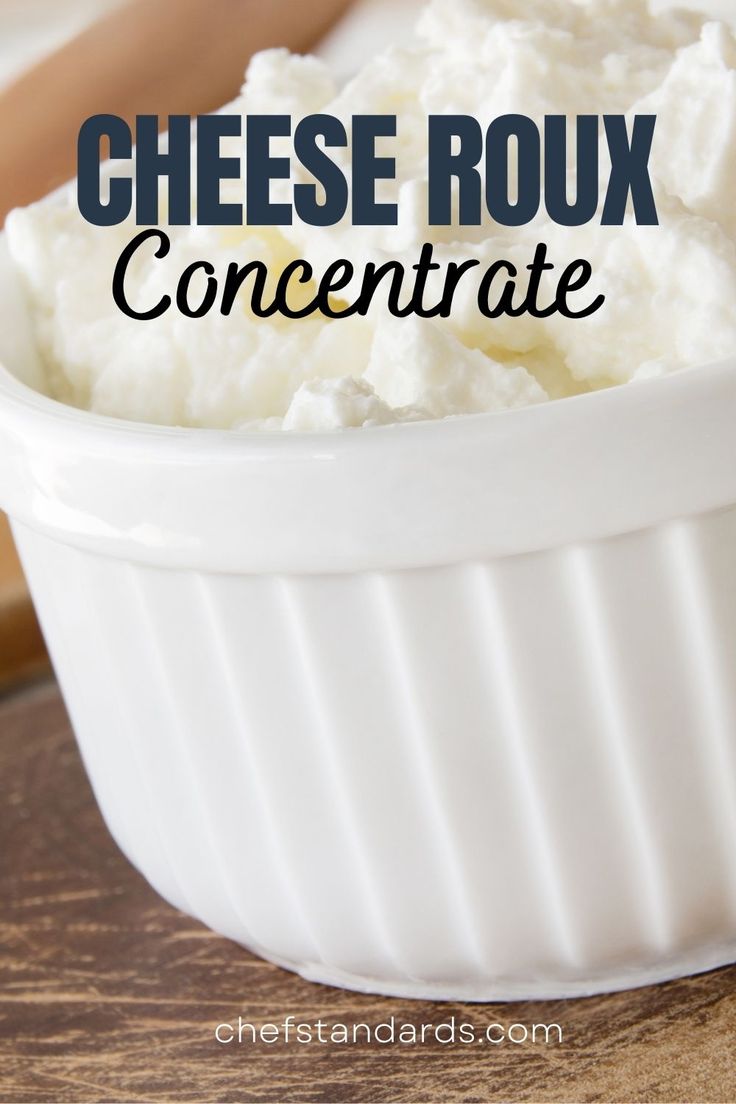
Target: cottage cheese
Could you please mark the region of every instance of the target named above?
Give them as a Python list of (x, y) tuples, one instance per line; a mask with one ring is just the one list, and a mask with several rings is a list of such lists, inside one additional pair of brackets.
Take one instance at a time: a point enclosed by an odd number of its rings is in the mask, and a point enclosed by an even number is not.
[[(161, 424), (268, 430), (324, 430), (510, 409), (723, 359), (736, 347), (736, 37), (719, 0), (697, 3), (697, 11), (677, 11), (660, 2), (654, 16), (640, 0), (532, 0), (520, 7), (514, 0), (436, 0), (424, 11), (412, 42), (375, 56), (355, 78), (339, 89), (324, 63), (275, 50), (254, 57), (236, 112), (330, 113), (348, 122), (353, 113), (390, 113), (398, 115), (397, 180), (381, 183), (379, 199), (399, 204), (399, 227), (310, 227), (299, 223), (282, 229), (171, 228), (172, 251), (165, 261), (138, 266), (130, 278), (133, 294), (149, 304), (165, 293), (188, 262), (204, 258), (223, 263), (260, 258), (277, 267), (298, 256), (308, 257), (318, 275), (337, 257), (349, 258), (360, 272), (368, 260), (415, 262), (422, 242), (432, 242), (438, 262), (507, 257), (524, 269), (537, 241), (545, 241), (557, 267), (583, 256), (594, 266), (590, 294), (606, 294), (605, 306), (586, 319), (481, 316), (472, 278), (461, 285), (448, 320), (393, 319), (378, 302), (366, 318), (255, 319), (246, 307), (192, 321), (173, 311), (150, 323), (124, 318), (111, 299), (111, 274), (120, 252), (137, 230), (131, 223), (104, 230), (84, 223), (69, 192), (11, 214), (6, 225), (10, 250), (29, 288), (51, 394), (62, 401), (103, 414)], [(658, 117), (651, 167), (660, 225), (611, 227), (562, 228), (541, 215), (532, 224), (513, 231), (488, 221), (480, 228), (439, 228), (426, 225), (426, 116), (443, 112), (474, 115), (486, 124), (499, 114), (655, 113)]]

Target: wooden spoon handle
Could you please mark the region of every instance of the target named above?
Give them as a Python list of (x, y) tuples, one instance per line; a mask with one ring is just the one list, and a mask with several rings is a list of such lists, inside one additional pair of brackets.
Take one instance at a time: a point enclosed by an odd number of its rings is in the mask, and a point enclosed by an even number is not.
[(234, 98), (242, 82), (243, 72), (251, 54), (265, 48), (283, 45), (297, 52), (311, 49), (350, 5), (351, 0), (137, 0), (110, 14), (15, 82), (0, 97), (0, 132), (3, 150), (3, 171), (0, 177), (0, 220), (12, 207), (35, 200), (74, 175), (78, 129), (87, 116), (101, 112), (117, 114), (131, 121), (138, 112), (165, 115), (172, 113), (193, 114), (210, 110)]

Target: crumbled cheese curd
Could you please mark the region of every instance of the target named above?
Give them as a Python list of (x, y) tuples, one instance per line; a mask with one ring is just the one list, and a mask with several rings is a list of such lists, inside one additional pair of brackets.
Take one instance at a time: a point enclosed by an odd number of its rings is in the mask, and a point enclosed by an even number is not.
[[(167, 292), (186, 264), (205, 258), (222, 266), (261, 258), (277, 269), (298, 256), (309, 259), (317, 278), (336, 257), (348, 258), (360, 272), (368, 261), (415, 263), (422, 243), (431, 242), (442, 266), (477, 256), (482, 267), (506, 257), (522, 270), (542, 240), (557, 268), (580, 256), (593, 264), (590, 296), (605, 294), (605, 305), (587, 318), (485, 317), (478, 311), (473, 277), (460, 284), (450, 318), (396, 320), (379, 299), (365, 318), (257, 319), (244, 296), (227, 318), (214, 311), (195, 321), (173, 311), (146, 323), (123, 316), (111, 297), (111, 278), (119, 253), (137, 232), (132, 219), (114, 228), (96, 228), (83, 221), (70, 190), (11, 214), (7, 221), (8, 246), (28, 288), (51, 395), (71, 405), (120, 418), (164, 424), (254, 430), (312, 431), (367, 426), (517, 408), (722, 359), (736, 349), (736, 36), (720, 0), (694, 0), (691, 12), (656, 3), (656, 16), (637, 0), (447, 0), (434, 0), (424, 12), (410, 45), (385, 50), (341, 89), (321, 62), (272, 49), (253, 58), (241, 96), (229, 112), (330, 113), (349, 123), (352, 114), (396, 113), (399, 134), (385, 149), (397, 158), (397, 180), (379, 182), (378, 199), (399, 203), (398, 227), (351, 227), (347, 218), (334, 227), (237, 228), (171, 227), (171, 254), (164, 260), (135, 262), (127, 278), (132, 297), (150, 305)], [(426, 116), (444, 112), (473, 115), (484, 125), (505, 112), (524, 113), (541, 122), (545, 114), (656, 114), (658, 119), (650, 165), (660, 226), (637, 226), (630, 214), (623, 227), (560, 227), (541, 214), (528, 226), (512, 230), (487, 220), (482, 227), (429, 227), (427, 220)], [(291, 183), (275, 181), (271, 197), (289, 200)], [(349, 178), (349, 151), (330, 151)], [(239, 194), (237, 180), (224, 183), (223, 199)]]

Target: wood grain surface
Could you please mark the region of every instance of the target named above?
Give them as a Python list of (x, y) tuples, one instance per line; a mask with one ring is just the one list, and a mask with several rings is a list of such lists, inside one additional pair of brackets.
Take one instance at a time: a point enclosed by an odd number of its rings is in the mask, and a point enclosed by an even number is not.
[[(122, 857), (105, 830), (90, 793), (56, 687), (50, 682), (0, 702), (1, 865), (0, 870), (0, 1099), (6, 1102), (158, 1101), (401, 1102), (583, 1101), (730, 1102), (736, 1100), (736, 968), (656, 987), (585, 1000), (495, 1005), (456, 1005), (384, 999), (313, 985), (257, 959), (164, 904)], [(305, 1022), (380, 1024), (392, 1015), (403, 1022), (438, 1024), (452, 1017), (481, 1026), (490, 1023), (560, 1023), (563, 1043), (490, 1046), (294, 1044), (223, 1046), (214, 1041), (215, 1025), (243, 1018), (258, 1025), (281, 1022), (288, 1013)]]
[(34, 677), (48, 668), (48, 661), (44, 644), (13, 543), (11, 533), (5, 517), (0, 514), (0, 690)]

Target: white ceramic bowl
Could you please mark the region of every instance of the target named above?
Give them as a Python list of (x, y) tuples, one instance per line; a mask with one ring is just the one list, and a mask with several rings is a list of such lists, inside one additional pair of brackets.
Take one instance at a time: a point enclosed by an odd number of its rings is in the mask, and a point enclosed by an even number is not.
[(111, 831), (128, 857), (167, 900), (255, 952), (315, 980), (388, 994), (474, 1000), (569, 996), (637, 985), (714, 967), (736, 958), (736, 362), (515, 412), (334, 434), (264, 435), (161, 429), (101, 418), (64, 407), (35, 392), (39, 371), (20, 290), (5, 252), (0, 263), (0, 503), (8, 511), (89, 774)]

